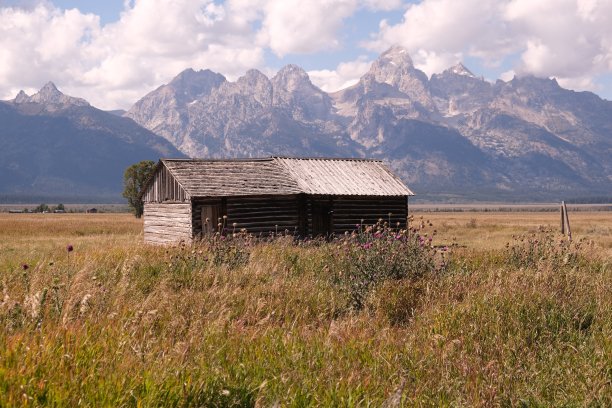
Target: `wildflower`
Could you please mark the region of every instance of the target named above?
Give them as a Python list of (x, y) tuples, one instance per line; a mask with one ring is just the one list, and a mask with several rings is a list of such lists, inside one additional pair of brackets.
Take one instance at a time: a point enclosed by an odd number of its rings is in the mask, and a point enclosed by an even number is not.
[(362, 245), (363, 250), (364, 249), (370, 249), (372, 247), (372, 243), (370, 242), (368, 242)]
[(73, 245), (69, 244), (66, 248), (67, 252), (72, 252), (74, 249)]
[(24, 271), (29, 269), (29, 265), (28, 264), (24, 264), (23, 263), (22, 268)]

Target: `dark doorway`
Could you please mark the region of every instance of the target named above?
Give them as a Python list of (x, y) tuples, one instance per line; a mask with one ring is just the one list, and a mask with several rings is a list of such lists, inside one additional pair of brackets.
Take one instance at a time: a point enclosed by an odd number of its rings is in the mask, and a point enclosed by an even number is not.
[(313, 236), (323, 236), (327, 237), (332, 234), (333, 228), (332, 229), (333, 222), (333, 214), (332, 207), (331, 203), (321, 202), (312, 202), (312, 232)]
[(208, 205), (203, 205), (201, 208), (201, 215), (202, 235), (206, 235), (213, 234), (219, 231), (218, 223), (220, 223), (221, 211), (221, 204), (210, 204)]

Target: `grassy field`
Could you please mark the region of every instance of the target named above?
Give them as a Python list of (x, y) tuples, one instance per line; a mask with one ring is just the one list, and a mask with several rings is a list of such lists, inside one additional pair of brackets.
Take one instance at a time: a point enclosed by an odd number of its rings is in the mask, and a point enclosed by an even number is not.
[(262, 244), (245, 237), (204, 242), (197, 246), (153, 247), (142, 244), (142, 222), (126, 214), (0, 214), (0, 406), (381, 406), (612, 406), (612, 212), (582, 212), (569, 214), (575, 241), (571, 245), (546, 227), (558, 229), (558, 213), (415, 213), (410, 238), (372, 231), (334, 243), (295, 244), (288, 238)]

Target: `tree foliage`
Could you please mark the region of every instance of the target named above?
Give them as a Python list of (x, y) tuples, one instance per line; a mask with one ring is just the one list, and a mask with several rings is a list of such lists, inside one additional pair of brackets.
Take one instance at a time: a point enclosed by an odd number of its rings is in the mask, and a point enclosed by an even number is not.
[(154, 170), (156, 164), (154, 161), (146, 160), (129, 166), (124, 173), (124, 188), (123, 195), (128, 201), (128, 203), (134, 214), (138, 219), (142, 216), (144, 208), (143, 202), (140, 196), (146, 182)]
[(43, 203), (39, 205), (32, 211), (34, 212), (41, 213), (50, 211), (50, 209), (48, 205), (44, 203)]

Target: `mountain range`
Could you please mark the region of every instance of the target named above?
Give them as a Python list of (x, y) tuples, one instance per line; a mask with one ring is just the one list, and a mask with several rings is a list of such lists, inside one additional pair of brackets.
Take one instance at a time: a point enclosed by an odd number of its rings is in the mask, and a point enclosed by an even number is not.
[[(492, 83), (476, 76), (461, 63), (430, 77), (415, 67), (406, 49), (394, 47), (381, 54), (354, 86), (332, 93), (326, 93), (313, 84), (304, 70), (296, 65), (287, 65), (271, 78), (256, 70), (251, 70), (234, 82), (209, 70), (185, 70), (168, 83), (154, 90), (135, 103), (127, 112), (103, 112), (92, 107), (84, 100), (63, 95), (50, 83), (32, 97), (21, 93), (13, 100), (0, 103), (0, 145), (14, 140), (11, 147), (0, 151), (0, 166), (13, 172), (5, 179), (0, 178), (0, 192), (64, 185), (84, 191), (88, 188), (109, 193), (117, 189), (117, 179), (100, 173), (93, 183), (89, 178), (91, 168), (78, 172), (80, 178), (73, 178), (68, 169), (77, 169), (85, 165), (117, 167), (120, 174), (130, 160), (168, 156), (212, 157), (301, 156), (370, 157), (385, 159), (419, 196), (434, 200), (547, 200), (612, 194), (612, 103), (589, 92), (576, 92), (560, 87), (556, 80), (526, 76)], [(72, 145), (68, 150), (48, 149), (43, 146), (63, 138)], [(63, 174), (43, 158), (63, 158)], [(46, 163), (54, 169), (46, 179), (37, 163)], [(19, 132), (29, 133), (32, 142), (20, 142)], [(36, 166), (24, 164), (26, 159), (35, 159)], [(5, 126), (7, 114), (14, 121)], [(57, 126), (64, 126), (71, 131), (59, 131)], [(104, 142), (109, 150), (100, 149)], [(88, 157), (82, 164), (79, 158)]]
[(118, 201), (121, 197), (124, 170), (130, 165), (141, 160), (156, 160), (161, 156), (185, 156), (163, 138), (140, 126), (130, 119), (118, 116), (92, 107), (85, 100), (64, 95), (52, 83), (48, 83), (38, 92), (30, 97), (21, 91), (12, 101), (0, 102), (0, 201), (27, 202), (35, 200), (51, 200), (97, 202)]

